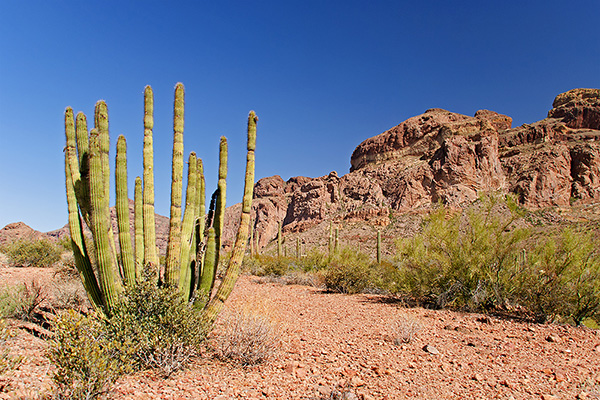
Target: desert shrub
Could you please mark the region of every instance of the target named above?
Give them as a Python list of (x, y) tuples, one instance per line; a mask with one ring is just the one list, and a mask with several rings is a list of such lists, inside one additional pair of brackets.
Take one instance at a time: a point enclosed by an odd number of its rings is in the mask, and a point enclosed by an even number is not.
[(413, 340), (417, 333), (422, 329), (422, 324), (415, 318), (407, 315), (403, 315), (394, 320), (391, 327), (394, 344), (399, 345), (409, 343)]
[(245, 306), (222, 314), (222, 323), (213, 336), (211, 343), (217, 358), (226, 361), (230, 361), (244, 365), (254, 365), (265, 361), (275, 353), (279, 344), (279, 329), (272, 311), (264, 302), (254, 301)]
[(400, 283), (390, 289), (399, 292), (404, 292), (439, 307), (444, 307), (448, 305), (473, 309), (487, 309), (505, 305), (512, 289), (510, 283), (516, 274), (519, 256), (530, 234), (528, 230), (515, 224), (520, 217), (520, 210), (510, 198), (504, 202), (495, 197), (487, 197), (480, 200), (477, 207), (452, 215), (444, 207), (433, 213), (426, 219), (422, 232), (411, 238), (397, 240), (397, 257)]
[(89, 309), (91, 305), (84, 287), (82, 283), (79, 279), (64, 279), (54, 284), (53, 293), (51, 300), (52, 307), (56, 310), (72, 309), (78, 311), (85, 311)]
[(10, 266), (18, 267), (49, 267), (60, 260), (62, 250), (52, 242), (46, 239), (38, 240), (18, 240), (3, 246), (2, 251), (7, 255)]
[(27, 321), (31, 321), (42, 302), (46, 300), (47, 295), (43, 287), (36, 280), (32, 280), (31, 282), (12, 287), (4, 287), (0, 292), (0, 316), (3, 318), (13, 318)]
[(535, 246), (523, 259), (520, 272), (517, 277), (516, 282), (517, 287), (514, 293), (514, 301), (525, 307), (534, 315), (535, 319), (541, 322), (554, 319), (558, 316), (571, 318), (575, 324), (579, 325), (588, 318), (600, 321), (600, 254), (593, 233), (589, 232), (581, 232), (565, 229), (560, 233), (540, 238)]
[(113, 314), (106, 322), (107, 335), (113, 341), (120, 343), (122, 348), (130, 349), (130, 361), (135, 369), (157, 369), (164, 377), (168, 377), (174, 372), (185, 367), (206, 337), (207, 330), (201, 321), (199, 312), (181, 298), (176, 291), (166, 288), (158, 288), (152, 282), (144, 281), (126, 290), (121, 300), (113, 310)]
[(338, 255), (334, 256), (329, 263), (328, 267), (323, 271), (324, 282), (325, 286), (330, 290), (342, 293), (351, 294), (363, 292), (366, 288), (375, 287), (373, 277), (374, 265), (368, 256), (349, 248), (343, 248)]
[(19, 366), (22, 361), (22, 357), (18, 356), (13, 356), (10, 352), (10, 348), (8, 344), (9, 339), (13, 336), (12, 332), (9, 329), (5, 320), (0, 319), (0, 377), (15, 369)]
[(56, 367), (53, 377), (55, 385), (55, 399), (90, 399), (103, 397), (118, 377), (131, 371), (127, 353), (123, 351), (122, 344), (112, 340), (107, 334), (103, 318), (94, 314), (85, 316), (72, 310), (68, 310), (57, 317), (53, 330), (54, 334), (50, 341), (47, 356)]

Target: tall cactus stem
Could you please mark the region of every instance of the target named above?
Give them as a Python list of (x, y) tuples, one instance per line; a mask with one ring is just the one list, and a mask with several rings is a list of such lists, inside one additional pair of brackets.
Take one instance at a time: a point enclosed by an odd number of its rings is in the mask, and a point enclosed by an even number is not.
[(120, 255), (124, 281), (127, 286), (133, 286), (136, 281), (135, 263), (131, 238), (130, 227), (130, 222), (129, 201), (127, 183), (127, 148), (125, 136), (120, 135), (117, 141), (117, 145), (115, 175), (116, 209)]
[(334, 248), (334, 253), (335, 255), (339, 255), (339, 228), (336, 227), (335, 229)]
[(184, 116), (184, 88), (182, 84), (178, 83), (175, 89), (174, 112), (174, 129), (172, 163), (171, 199), (169, 233), (165, 271), (165, 284), (170, 287), (177, 287), (180, 279), (180, 266), (181, 244), (182, 191), (183, 171), (183, 138)]
[(146, 86), (144, 93), (144, 132), (143, 155), (143, 209), (144, 253), (144, 268), (148, 270), (149, 274), (158, 279), (158, 258), (156, 250), (156, 235), (154, 205), (154, 174), (153, 151), (153, 94), (151, 86)]
[(228, 152), (227, 138), (221, 136), (219, 148), (219, 165), (218, 178), (217, 195), (215, 207), (214, 221), (213, 225), (215, 229), (216, 252), (215, 257), (215, 268), (217, 268), (219, 261), (222, 242), (225, 215), (226, 199), (226, 182), (227, 174)]
[(75, 189), (81, 213), (85, 222), (89, 225), (90, 221), (90, 210), (89, 187), (89, 162), (88, 158), (89, 148), (89, 135), (87, 127), (87, 120), (85, 114), (79, 112), (76, 117), (76, 135), (77, 151), (79, 163), (79, 172), (81, 179), (75, 183)]
[(222, 281), (215, 295), (210, 301), (204, 311), (203, 320), (206, 326), (211, 326), (222, 309), (226, 300), (232, 291), (241, 271), (241, 264), (244, 256), (246, 243), (248, 239), (248, 233), (251, 211), (254, 181), (256, 138), (256, 125), (258, 118), (255, 113), (251, 111), (248, 118), (248, 129), (247, 156), (244, 193), (242, 203), (242, 211), (238, 230), (232, 254), (226, 271)]
[(136, 281), (140, 280), (143, 268), (144, 256), (144, 244), (143, 221), (143, 212), (142, 189), (142, 179), (138, 176), (135, 180), (134, 203), (134, 214), (135, 250), (135, 271)]
[(101, 290), (104, 295), (104, 312), (109, 315), (113, 307), (116, 303), (119, 292), (123, 290), (115, 273), (116, 267), (114, 260), (110, 243), (109, 208), (105, 207), (104, 192), (104, 186), (102, 162), (102, 153), (100, 143), (100, 136), (97, 130), (93, 128), (90, 138), (90, 153), (89, 157), (90, 165), (90, 186), (91, 212), (93, 223), (91, 228), (97, 255), (98, 271), (99, 282)]
[(189, 156), (188, 163), (188, 172), (186, 194), (186, 204), (183, 219), (181, 233), (181, 246), (179, 258), (180, 262), (179, 280), (178, 285), (183, 298), (187, 300), (190, 294), (190, 283), (192, 278), (191, 263), (191, 249), (196, 246), (191, 240), (195, 241), (194, 232), (197, 204), (197, 162), (196, 155), (193, 151)]
[(79, 215), (72, 174), (70, 168), (68, 149), (65, 153), (65, 168), (66, 190), (68, 209), (68, 219), (71, 242), (75, 263), (80, 275), (84, 287), (91, 303), (96, 310), (101, 310), (104, 302), (102, 296), (91, 262), (86, 246), (81, 219)]
[(203, 308), (209, 298), (210, 295), (216, 269), (216, 265), (214, 263), (216, 259), (215, 253), (218, 251), (216, 243), (216, 233), (214, 227), (210, 227), (208, 231), (205, 257), (203, 266), (200, 272), (199, 295), (198, 301), (201, 302), (196, 305)]
[(299, 259), (300, 259), (301, 252), (301, 248), (300, 237), (297, 237), (296, 240), (296, 258)]

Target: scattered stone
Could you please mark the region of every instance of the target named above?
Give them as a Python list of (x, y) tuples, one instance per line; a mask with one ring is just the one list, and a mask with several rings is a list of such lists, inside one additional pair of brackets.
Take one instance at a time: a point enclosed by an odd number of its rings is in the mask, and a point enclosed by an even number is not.
[(546, 341), (553, 343), (557, 343), (560, 340), (558, 336), (551, 334), (546, 337)]
[(423, 348), (424, 351), (433, 355), (439, 355), (440, 353), (438, 349), (431, 345), (425, 345)]

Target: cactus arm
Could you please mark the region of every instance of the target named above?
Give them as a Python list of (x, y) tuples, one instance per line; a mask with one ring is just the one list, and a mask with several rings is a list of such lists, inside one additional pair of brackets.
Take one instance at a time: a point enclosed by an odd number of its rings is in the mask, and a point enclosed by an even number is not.
[(73, 176), (70, 167), (68, 149), (65, 153), (65, 166), (66, 190), (68, 209), (68, 219), (71, 242), (75, 263), (92, 306), (97, 310), (101, 310), (103, 303), (102, 295), (97, 281), (85, 243), (83, 228), (79, 214), (73, 181)]
[(122, 265), (125, 284), (128, 286), (134, 285), (136, 280), (135, 265), (130, 229), (130, 222), (129, 203), (127, 183), (127, 148), (125, 136), (121, 135), (118, 139), (117, 144), (115, 175), (116, 201), (116, 210), (118, 229), (118, 235), (120, 250), (121, 265)]
[(239, 276), (241, 271), (241, 264), (244, 256), (246, 243), (248, 239), (248, 234), (251, 210), (254, 181), (255, 156), (256, 140), (256, 125), (258, 118), (252, 110), (248, 118), (248, 131), (247, 156), (245, 182), (240, 221), (232, 255), (223, 279), (215, 295), (210, 301), (204, 310), (203, 317), (203, 321), (207, 326), (211, 326), (222, 309), (226, 300), (230, 295)]
[(99, 133), (96, 129), (93, 129), (90, 138), (89, 160), (90, 166), (90, 191), (92, 224), (91, 229), (97, 254), (98, 270), (98, 275), (100, 286), (104, 299), (104, 312), (109, 315), (117, 300), (118, 294), (122, 289), (120, 282), (116, 278), (115, 271), (116, 267), (111, 249), (110, 240), (110, 228), (109, 224), (110, 214), (104, 198), (105, 191), (103, 179), (102, 156)]
[(221, 137), (219, 149), (219, 160), (218, 183), (217, 195), (215, 207), (214, 220), (216, 248), (217, 250), (215, 254), (214, 269), (218, 267), (222, 242), (226, 203), (226, 188), (228, 148), (226, 137)]
[(104, 189), (104, 194), (103, 199), (107, 205), (109, 205), (110, 193), (110, 180), (109, 157), (109, 150), (110, 144), (108, 124), (108, 112), (106, 103), (102, 100), (101, 100), (96, 103), (95, 112), (95, 127), (98, 131), (100, 140), (101, 157)]
[(143, 267), (144, 255), (144, 245), (143, 222), (143, 213), (142, 190), (142, 179), (138, 176), (135, 180), (134, 205), (134, 213), (135, 217), (134, 221), (135, 243), (135, 270), (136, 280), (140, 280)]
[(144, 133), (143, 156), (143, 220), (144, 242), (144, 268), (147, 268), (152, 275), (158, 276), (158, 258), (156, 250), (156, 235), (154, 205), (153, 139), (153, 93), (150, 86), (146, 86), (144, 93)]
[(183, 137), (184, 115), (184, 88), (182, 84), (178, 83), (175, 89), (174, 114), (174, 131), (172, 165), (171, 198), (169, 232), (165, 272), (165, 282), (168, 287), (177, 287), (179, 280), (180, 274), (181, 236), (181, 216), (183, 168)]
[[(179, 275), (179, 289), (184, 299), (188, 300), (190, 293), (190, 284), (192, 276), (191, 269), (191, 248), (195, 246), (194, 224), (197, 211), (197, 198), (196, 194), (197, 188), (197, 162), (196, 155), (193, 151), (189, 156), (188, 167), (188, 176), (186, 192), (186, 203), (181, 232), (181, 248), (179, 258), (181, 261)], [(194, 241), (194, 246), (191, 245)]]
[(198, 223), (199, 227), (198, 232), (199, 234), (197, 240), (201, 241), (204, 237), (204, 233), (206, 208), (206, 188), (205, 181), (203, 163), (199, 157), (197, 160), (197, 180), (198, 184), (197, 199), (197, 207), (198, 207), (196, 215), (198, 219)]
[(209, 298), (214, 280), (215, 270), (216, 272), (216, 266), (214, 263), (216, 259), (215, 253), (218, 252), (216, 241), (216, 233), (214, 227), (209, 227), (207, 234), (206, 252), (204, 256), (204, 263), (200, 273), (199, 286), (198, 290), (199, 294), (196, 304), (196, 307), (201, 308), (205, 305)]

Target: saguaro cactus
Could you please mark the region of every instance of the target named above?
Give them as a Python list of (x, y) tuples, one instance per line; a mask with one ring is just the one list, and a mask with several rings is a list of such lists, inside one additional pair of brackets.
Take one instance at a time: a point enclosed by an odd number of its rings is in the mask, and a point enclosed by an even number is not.
[[(66, 137), (65, 160), (66, 189), (69, 214), (69, 224), (76, 264), (91, 302), (98, 309), (109, 315), (124, 286), (134, 285), (144, 276), (175, 290), (202, 310), (205, 323), (212, 324), (238, 278), (248, 236), (254, 177), (254, 154), (256, 143), (256, 123), (258, 119), (252, 110), (249, 115), (246, 173), (241, 219), (232, 255), (223, 280), (213, 298), (211, 294), (223, 231), (226, 196), (227, 143), (225, 138), (221, 138), (220, 151), (219, 181), (210, 218), (205, 218), (205, 187), (202, 161), (192, 151), (188, 161), (188, 175), (185, 202), (185, 211), (182, 216), (182, 202), (184, 89), (180, 82), (175, 89), (170, 224), (167, 255), (164, 276), (158, 277), (159, 267), (156, 246), (154, 208), (153, 139), (153, 94), (149, 85), (144, 90), (144, 165), (143, 180), (138, 176), (135, 182), (134, 213), (135, 241), (133, 246), (130, 231), (129, 204), (127, 186), (127, 158), (125, 137), (118, 138), (115, 173), (116, 201), (120, 254), (117, 254), (110, 221), (109, 198), (109, 167), (108, 158), (109, 142), (108, 109), (103, 101), (97, 103), (95, 114), (95, 128), (88, 134), (85, 115), (79, 113), (75, 124), (72, 108), (65, 111), (65, 131)], [(84, 239), (84, 223), (92, 232), (95, 254), (91, 255)]]

